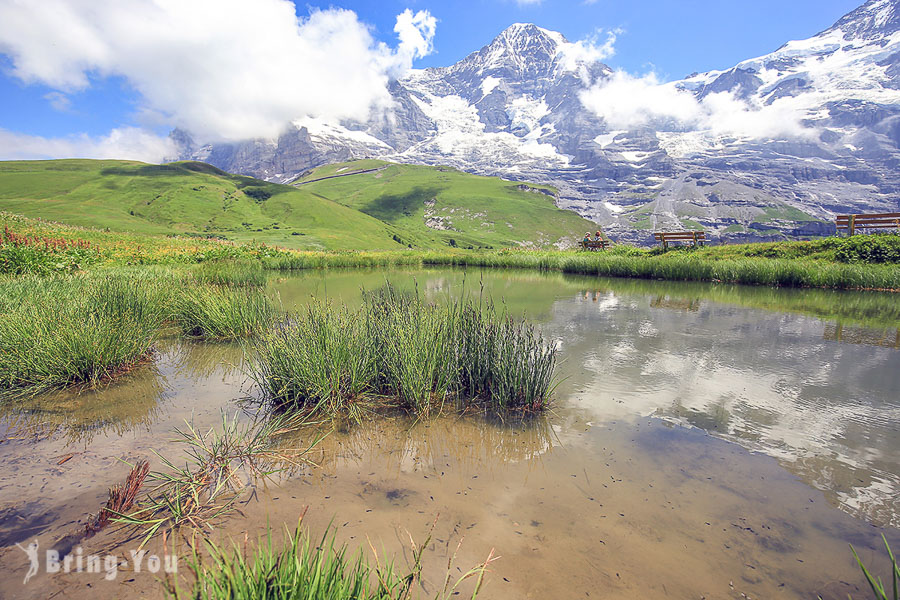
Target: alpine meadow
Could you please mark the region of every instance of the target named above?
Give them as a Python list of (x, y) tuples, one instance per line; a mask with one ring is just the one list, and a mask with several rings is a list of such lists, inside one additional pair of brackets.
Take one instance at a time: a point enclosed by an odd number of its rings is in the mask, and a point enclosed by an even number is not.
[(0, 598), (326, 600), (750, 598), (900, 600), (900, 295), (900, 0), (616, 3), (560, 0), (307, 4), (292, 0), (0, 2), (0, 509)]

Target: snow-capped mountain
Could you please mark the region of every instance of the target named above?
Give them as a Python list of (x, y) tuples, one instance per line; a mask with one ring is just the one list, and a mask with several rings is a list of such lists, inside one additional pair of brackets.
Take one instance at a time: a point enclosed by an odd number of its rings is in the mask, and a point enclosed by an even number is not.
[(581, 46), (567, 42), (561, 34), (545, 30), (530, 24), (514, 24), (504, 31), (489, 45), (452, 66), (415, 71), (399, 82), (415, 107), (433, 126), (419, 142), (405, 148), (398, 148), (402, 160), (440, 161), (440, 157), (450, 157), (456, 166), (506, 174), (569, 168), (577, 147), (573, 139), (586, 135), (597, 135), (603, 128), (599, 121), (587, 117), (576, 93), (586, 82), (608, 76), (610, 69), (600, 62), (584, 60)]
[[(279, 139), (191, 148), (189, 154), (227, 170), (284, 182), (313, 167), (334, 161), (377, 156), (396, 161), (450, 165), (473, 172), (555, 184), (561, 190), (557, 202), (603, 224), (613, 237), (646, 242), (654, 228), (701, 226), (724, 237), (757, 239), (825, 233), (832, 214), (849, 210), (898, 210), (900, 194), (900, 0), (870, 0), (827, 30), (807, 40), (789, 42), (771, 54), (742, 62), (729, 70), (696, 74), (664, 86), (614, 73), (597, 59), (597, 47), (567, 41), (562, 35), (530, 24), (513, 24), (488, 45), (451, 66), (416, 70), (389, 85), (395, 107), (365, 123), (326, 123), (309, 119), (297, 122)], [(183, 147), (190, 148), (190, 138), (179, 132)]]

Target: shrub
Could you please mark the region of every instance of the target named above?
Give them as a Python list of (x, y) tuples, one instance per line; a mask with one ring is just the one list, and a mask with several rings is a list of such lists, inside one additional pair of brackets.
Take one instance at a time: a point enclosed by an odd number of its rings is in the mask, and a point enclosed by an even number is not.
[(869, 235), (858, 235), (842, 239), (835, 252), (835, 260), (846, 263), (900, 263), (900, 234), (871, 234)]
[(243, 187), (242, 190), (244, 194), (258, 202), (263, 202), (269, 199), (273, 195), (270, 191), (262, 187)]

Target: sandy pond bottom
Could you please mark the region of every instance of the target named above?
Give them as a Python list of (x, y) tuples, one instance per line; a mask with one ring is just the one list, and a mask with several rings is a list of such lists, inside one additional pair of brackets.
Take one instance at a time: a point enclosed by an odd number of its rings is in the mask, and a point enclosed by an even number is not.
[[(317, 536), (332, 522), (339, 540), (395, 555), (401, 566), (409, 557), (408, 533), (421, 542), (437, 517), (433, 541), (425, 555), (425, 597), (433, 597), (460, 539), (464, 538), (451, 571), (470, 568), (497, 550), (482, 598), (823, 598), (869, 597), (847, 544), (852, 543), (871, 567), (887, 572), (879, 546), (882, 532), (899, 549), (900, 403), (897, 399), (900, 353), (892, 344), (898, 323), (858, 296), (628, 282), (504, 272), (423, 271), (389, 274), (390, 279), (437, 299), (466, 287), (536, 321), (561, 347), (560, 383), (553, 412), (528, 424), (496, 424), (475, 416), (415, 422), (401, 418), (375, 419), (348, 432), (331, 434), (311, 456), (320, 466), (300, 468), (245, 495), (237, 511), (218, 522), (214, 537), (256, 540), (268, 525), (293, 527), (307, 505), (306, 524)], [(94, 573), (39, 573), (23, 586), (29, 563), (21, 547), (37, 540), (41, 553), (78, 528), (104, 502), (107, 488), (123, 479), (129, 468), (119, 460), (153, 459), (153, 450), (175, 459), (184, 451), (169, 442), (186, 417), (202, 428), (217, 424), (222, 410), (237, 412), (240, 398), (254, 394), (241, 371), (241, 353), (233, 346), (163, 342), (155, 363), (98, 392), (50, 395), (4, 409), (0, 429), (0, 582), (1, 598), (114, 598), (163, 596), (155, 575), (123, 568), (112, 582)], [(301, 275), (272, 283), (286, 305), (300, 305), (312, 294), (358, 302), (360, 287), (377, 287), (388, 275), (377, 271)], [(83, 542), (83, 554), (127, 554), (138, 543), (113, 530)], [(828, 304), (867, 307), (865, 321), (829, 319)]]

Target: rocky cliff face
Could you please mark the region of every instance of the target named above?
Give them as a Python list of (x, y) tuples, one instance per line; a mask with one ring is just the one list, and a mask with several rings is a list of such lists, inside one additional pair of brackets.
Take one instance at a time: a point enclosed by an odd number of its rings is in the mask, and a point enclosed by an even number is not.
[(698, 128), (663, 120), (616, 128), (582, 102), (584, 92), (611, 79), (608, 66), (589, 59), (582, 46), (568, 42), (562, 35), (530, 24), (513, 24), (488, 45), (452, 66), (414, 71), (390, 85), (395, 104), (393, 110), (366, 123), (329, 124), (312, 120), (298, 121), (276, 141), (252, 141), (195, 148), (183, 131), (177, 134), (186, 156), (207, 161), (223, 169), (276, 181), (290, 181), (305, 170), (330, 162), (373, 156), (404, 162), (451, 165), (472, 172), (554, 184), (560, 189), (559, 203), (601, 223), (614, 238), (649, 244), (653, 229), (702, 227), (724, 239), (772, 239), (828, 234), (833, 213), (900, 209), (900, 0), (870, 0), (812, 39), (789, 42), (771, 54), (742, 62), (730, 70), (695, 74), (673, 85), (705, 108), (721, 97), (740, 101), (765, 122), (768, 108), (788, 107), (801, 117), (798, 134), (757, 135), (713, 128)]

